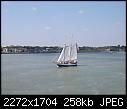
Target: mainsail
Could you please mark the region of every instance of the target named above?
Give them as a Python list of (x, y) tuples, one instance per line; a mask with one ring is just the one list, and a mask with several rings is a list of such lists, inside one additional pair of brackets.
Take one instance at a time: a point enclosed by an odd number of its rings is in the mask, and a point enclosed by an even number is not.
[(72, 61), (76, 62), (77, 58), (77, 44), (73, 44), (72, 46), (72, 44), (68, 46), (66, 45), (65, 45), (57, 61), (58, 63), (63, 62)]
[(74, 44), (71, 48), (71, 53), (70, 60), (77, 60), (77, 44)]

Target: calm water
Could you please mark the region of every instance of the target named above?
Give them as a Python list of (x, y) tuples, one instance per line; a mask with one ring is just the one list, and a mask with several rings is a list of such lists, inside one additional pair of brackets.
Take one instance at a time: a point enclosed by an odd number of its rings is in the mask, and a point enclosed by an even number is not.
[(59, 55), (59, 54), (52, 53), (38, 54), (2, 54), (2, 71), (1, 75), (2, 94), (56, 94), (82, 94), (86, 95), (91, 94), (89, 95), (110, 94), (125, 94), (126, 85), (125, 70), (126, 70), (125, 65), (125, 52), (116, 52), (112, 53), (79, 53), (78, 56), (78, 65), (77, 67), (57, 68), (55, 64), (51, 62), (53, 59)]

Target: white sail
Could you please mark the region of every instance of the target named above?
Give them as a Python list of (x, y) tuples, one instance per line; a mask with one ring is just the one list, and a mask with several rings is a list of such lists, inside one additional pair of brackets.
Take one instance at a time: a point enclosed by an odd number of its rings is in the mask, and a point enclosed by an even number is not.
[(58, 62), (64, 61), (64, 55), (65, 47), (64, 47), (57, 61)]
[(65, 48), (64, 57), (64, 61), (69, 61), (70, 59), (70, 46), (66, 46)]
[(57, 61), (59, 63), (61, 62), (74, 61), (72, 60), (76, 61), (77, 59), (77, 44), (73, 44), (75, 45), (71, 45), (67, 46), (65, 45)]
[(70, 60), (77, 60), (77, 45), (75, 44), (71, 46), (71, 53)]

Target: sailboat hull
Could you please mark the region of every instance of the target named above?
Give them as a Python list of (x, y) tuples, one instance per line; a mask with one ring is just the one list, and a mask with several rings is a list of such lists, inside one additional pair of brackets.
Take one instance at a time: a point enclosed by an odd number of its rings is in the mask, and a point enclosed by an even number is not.
[(58, 67), (66, 67), (77, 66), (77, 64), (57, 64)]

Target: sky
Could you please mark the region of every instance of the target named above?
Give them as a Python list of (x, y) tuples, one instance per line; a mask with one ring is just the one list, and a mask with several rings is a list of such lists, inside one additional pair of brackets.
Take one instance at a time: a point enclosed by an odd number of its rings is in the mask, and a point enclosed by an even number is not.
[(96, 1), (41, 1), (2, 1), (1, 4), (1, 38), (1, 42), (2, 46), (16, 45), (27, 46), (63, 46), (65, 42), (66, 43), (73, 43), (77, 42), (79, 46), (101, 46), (122, 45), (126, 45), (126, 5), (125, 1), (112, 1), (108, 2), (100, 1), (102, 2)]

